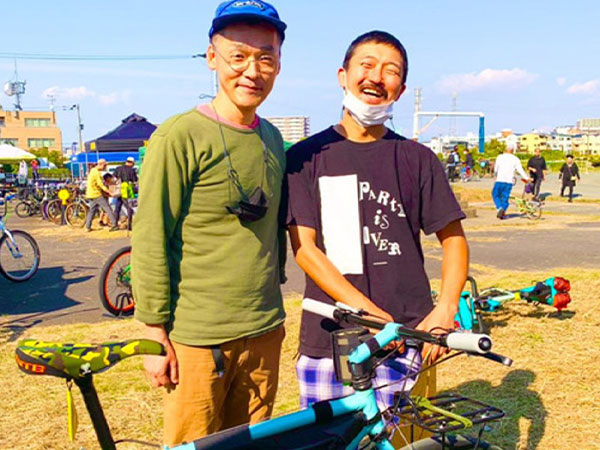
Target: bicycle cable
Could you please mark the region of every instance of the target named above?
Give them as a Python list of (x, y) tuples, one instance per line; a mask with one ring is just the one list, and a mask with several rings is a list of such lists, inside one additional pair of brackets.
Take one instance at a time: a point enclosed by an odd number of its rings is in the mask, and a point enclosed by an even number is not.
[(417, 371), (406, 375), (400, 379), (377, 387), (373, 390), (378, 390), (387, 387), (401, 382), (405, 380), (410, 377), (421, 374), (430, 369), (442, 363), (460, 355), (465, 354), (463, 351), (459, 351), (459, 352), (449, 355), (443, 358), (428, 366)]

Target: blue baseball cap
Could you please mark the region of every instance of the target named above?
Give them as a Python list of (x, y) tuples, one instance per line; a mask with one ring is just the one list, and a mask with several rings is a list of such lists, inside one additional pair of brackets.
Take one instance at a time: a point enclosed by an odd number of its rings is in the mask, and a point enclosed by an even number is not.
[(278, 13), (274, 6), (261, 0), (230, 0), (221, 3), (217, 8), (209, 33), (210, 39), (214, 34), (232, 23), (255, 22), (265, 22), (275, 27), (279, 34), (282, 42), (285, 37), (285, 30), (287, 26), (284, 22), (280, 20)]

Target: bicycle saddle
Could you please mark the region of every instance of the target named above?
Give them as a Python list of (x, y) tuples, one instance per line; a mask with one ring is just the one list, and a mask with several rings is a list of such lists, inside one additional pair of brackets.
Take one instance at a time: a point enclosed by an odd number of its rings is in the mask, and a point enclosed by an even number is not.
[(100, 344), (74, 344), (45, 342), (33, 339), (27, 339), (21, 341), (16, 349), (16, 361), (20, 369), (28, 374), (43, 375), (50, 375), (70, 379), (83, 378), (88, 375), (104, 371), (127, 357), (143, 354), (156, 355), (165, 355), (165, 351), (162, 345), (157, 342), (143, 339), (129, 340), (121, 342), (112, 342)]

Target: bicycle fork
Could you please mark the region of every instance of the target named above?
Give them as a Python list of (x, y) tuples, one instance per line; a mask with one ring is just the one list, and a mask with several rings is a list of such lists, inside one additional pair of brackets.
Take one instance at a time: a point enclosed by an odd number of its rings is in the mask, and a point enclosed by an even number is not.
[(18, 245), (14, 239), (12, 234), (8, 229), (4, 229), (4, 230), (5, 235), (6, 233), (7, 239), (5, 239), (6, 244), (13, 258), (18, 259), (23, 257), (19, 250)]

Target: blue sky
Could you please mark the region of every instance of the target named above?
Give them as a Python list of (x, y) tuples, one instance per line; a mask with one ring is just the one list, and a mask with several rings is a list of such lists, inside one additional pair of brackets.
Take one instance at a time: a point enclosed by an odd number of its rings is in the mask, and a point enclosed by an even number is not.
[[(545, 1), (503, 1), (449, 0), (445, 1), (361, 0), (281, 0), (273, 2), (289, 27), (282, 55), (282, 70), (272, 94), (259, 110), (260, 115), (309, 115), (313, 133), (339, 120), (342, 96), (335, 77), (347, 46), (357, 35), (376, 28), (395, 34), (407, 47), (409, 62), (407, 90), (395, 107), (394, 123), (397, 131), (410, 137), (415, 87), (422, 88), (423, 110), (451, 110), (452, 92), (457, 92), (458, 111), (482, 111), (486, 116), (486, 133), (492, 133), (508, 127), (519, 133), (574, 123), (581, 117), (600, 117), (600, 35), (597, 31), (600, 3), (593, 1), (549, 2)], [(204, 52), (208, 43), (207, 33), (218, 2), (210, 0), (121, 0), (87, 1), (59, 0), (55, 2), (32, 0), (4, 6), (1, 21), (3, 39), (1, 52), (102, 55), (190, 55)], [(85, 140), (95, 138), (117, 126), (122, 119), (134, 111), (157, 123), (202, 101), (197, 96), (213, 91), (211, 74), (202, 58), (179, 60), (155, 61), (17, 61), (20, 78), (28, 82), (22, 102), (24, 109), (49, 107), (44, 93), (55, 93), (58, 118), (65, 144), (77, 140), (75, 114), (60, 107), (80, 102)], [(448, 133), (451, 126), (449, 119), (438, 119), (422, 137), (426, 138)], [(454, 127), (458, 133), (477, 132), (476, 119), (457, 119)], [(9, 59), (0, 59), (0, 82), (13, 78), (14, 62)], [(0, 102), (6, 110), (12, 106), (12, 99), (0, 93)]]

